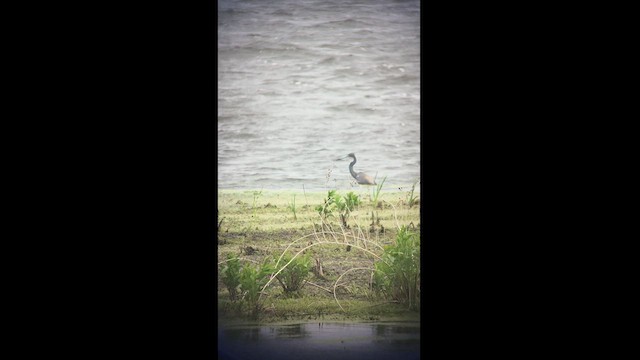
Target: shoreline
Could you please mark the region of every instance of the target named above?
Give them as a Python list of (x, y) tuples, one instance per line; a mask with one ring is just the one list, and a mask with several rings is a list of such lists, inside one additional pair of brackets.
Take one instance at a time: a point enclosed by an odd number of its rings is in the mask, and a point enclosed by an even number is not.
[(272, 325), (276, 326), (298, 324), (312, 324), (316, 323), (331, 324), (378, 324), (382, 323), (393, 324), (403, 323), (416, 324), (420, 324), (420, 315), (419, 311), (414, 314), (407, 312), (406, 316), (395, 316), (381, 317), (375, 320), (363, 319), (340, 319), (329, 315), (324, 318), (317, 319), (299, 318), (290, 318), (286, 320), (280, 319), (253, 320), (238, 318), (218, 318), (218, 326), (224, 327), (247, 326), (253, 326)]
[[(255, 187), (227, 187), (225, 186), (216, 188), (218, 192), (253, 192), (257, 191), (270, 192), (295, 192), (318, 193), (326, 193), (329, 191), (334, 190), (340, 192), (351, 192), (360, 193), (365, 192), (370, 193), (376, 190), (381, 183), (380, 181), (377, 185), (358, 185), (354, 182), (350, 187), (348, 183), (339, 185), (318, 187), (317, 185), (307, 188), (300, 186), (294, 188), (290, 187), (275, 188)], [(409, 183), (393, 183), (385, 181), (382, 185), (381, 189), (381, 193), (409, 192), (413, 190), (416, 193), (420, 193), (421, 183), (419, 180)]]

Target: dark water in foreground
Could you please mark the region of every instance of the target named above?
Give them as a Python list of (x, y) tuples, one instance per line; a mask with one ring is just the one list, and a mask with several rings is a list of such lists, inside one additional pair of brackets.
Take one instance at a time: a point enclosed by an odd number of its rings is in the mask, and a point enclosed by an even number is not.
[(372, 323), (314, 323), (278, 325), (250, 325), (218, 327), (218, 358), (226, 360), (249, 360), (253, 359), (268, 360), (300, 359), (309, 360), (317, 360), (365, 359), (369, 360), (400, 359), (420, 359), (420, 324), (415, 322)]

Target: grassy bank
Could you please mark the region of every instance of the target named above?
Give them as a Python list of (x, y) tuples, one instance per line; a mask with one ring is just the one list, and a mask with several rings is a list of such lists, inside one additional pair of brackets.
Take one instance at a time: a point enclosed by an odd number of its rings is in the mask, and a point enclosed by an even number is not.
[[(418, 313), (386, 294), (374, 289), (373, 274), (376, 262), (381, 262), (385, 246), (396, 244), (399, 229), (403, 226), (420, 236), (419, 193), (407, 191), (385, 192), (383, 187), (376, 199), (372, 187), (336, 192), (342, 203), (332, 204), (327, 192), (247, 190), (219, 190), (218, 195), (218, 262), (220, 271), (229, 264), (228, 255), (238, 256), (240, 266), (257, 268), (267, 260), (282, 267), (278, 261), (284, 252), (296, 258), (282, 271), (283, 275), (301, 259), (306, 258), (309, 272), (298, 291), (287, 293), (279, 279), (268, 277), (260, 284), (257, 302), (249, 304), (247, 292), (239, 288), (237, 298), (233, 300), (220, 275), (218, 279), (218, 311), (220, 319), (258, 318), (262, 322), (290, 320), (380, 320), (417, 318)], [(351, 190), (351, 200), (358, 200), (360, 204), (343, 204)]]

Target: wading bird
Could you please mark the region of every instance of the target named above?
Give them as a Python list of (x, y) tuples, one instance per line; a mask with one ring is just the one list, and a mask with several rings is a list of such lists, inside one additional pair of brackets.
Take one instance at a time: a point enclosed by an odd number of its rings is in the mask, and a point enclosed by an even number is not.
[(375, 181), (372, 177), (368, 175), (363, 172), (356, 173), (353, 169), (354, 164), (356, 164), (356, 158), (354, 153), (351, 153), (346, 156), (345, 157), (336, 159), (337, 160), (342, 160), (352, 156), (353, 160), (349, 166), (349, 170), (352, 176), (357, 182), (358, 184), (365, 185), (377, 185)]

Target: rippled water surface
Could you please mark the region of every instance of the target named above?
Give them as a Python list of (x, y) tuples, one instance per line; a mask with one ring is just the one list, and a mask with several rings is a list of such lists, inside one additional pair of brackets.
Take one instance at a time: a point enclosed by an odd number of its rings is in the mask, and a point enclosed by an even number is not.
[(218, 359), (231, 359), (244, 360), (257, 359), (262, 360), (281, 359), (328, 360), (365, 359), (369, 360), (420, 359), (420, 325), (416, 322), (398, 323), (362, 323), (350, 324), (312, 323), (281, 325), (253, 325), (218, 327)]
[(303, 189), (343, 188), (351, 186), (347, 161), (333, 161), (353, 151), (359, 160), (354, 169), (379, 178), (387, 177), (386, 184), (410, 184), (420, 176), (420, 4), (419, 0), (403, 1), (381, 0), (245, 0), (241, 1), (221, 0), (218, 4), (218, 184), (220, 189)]

